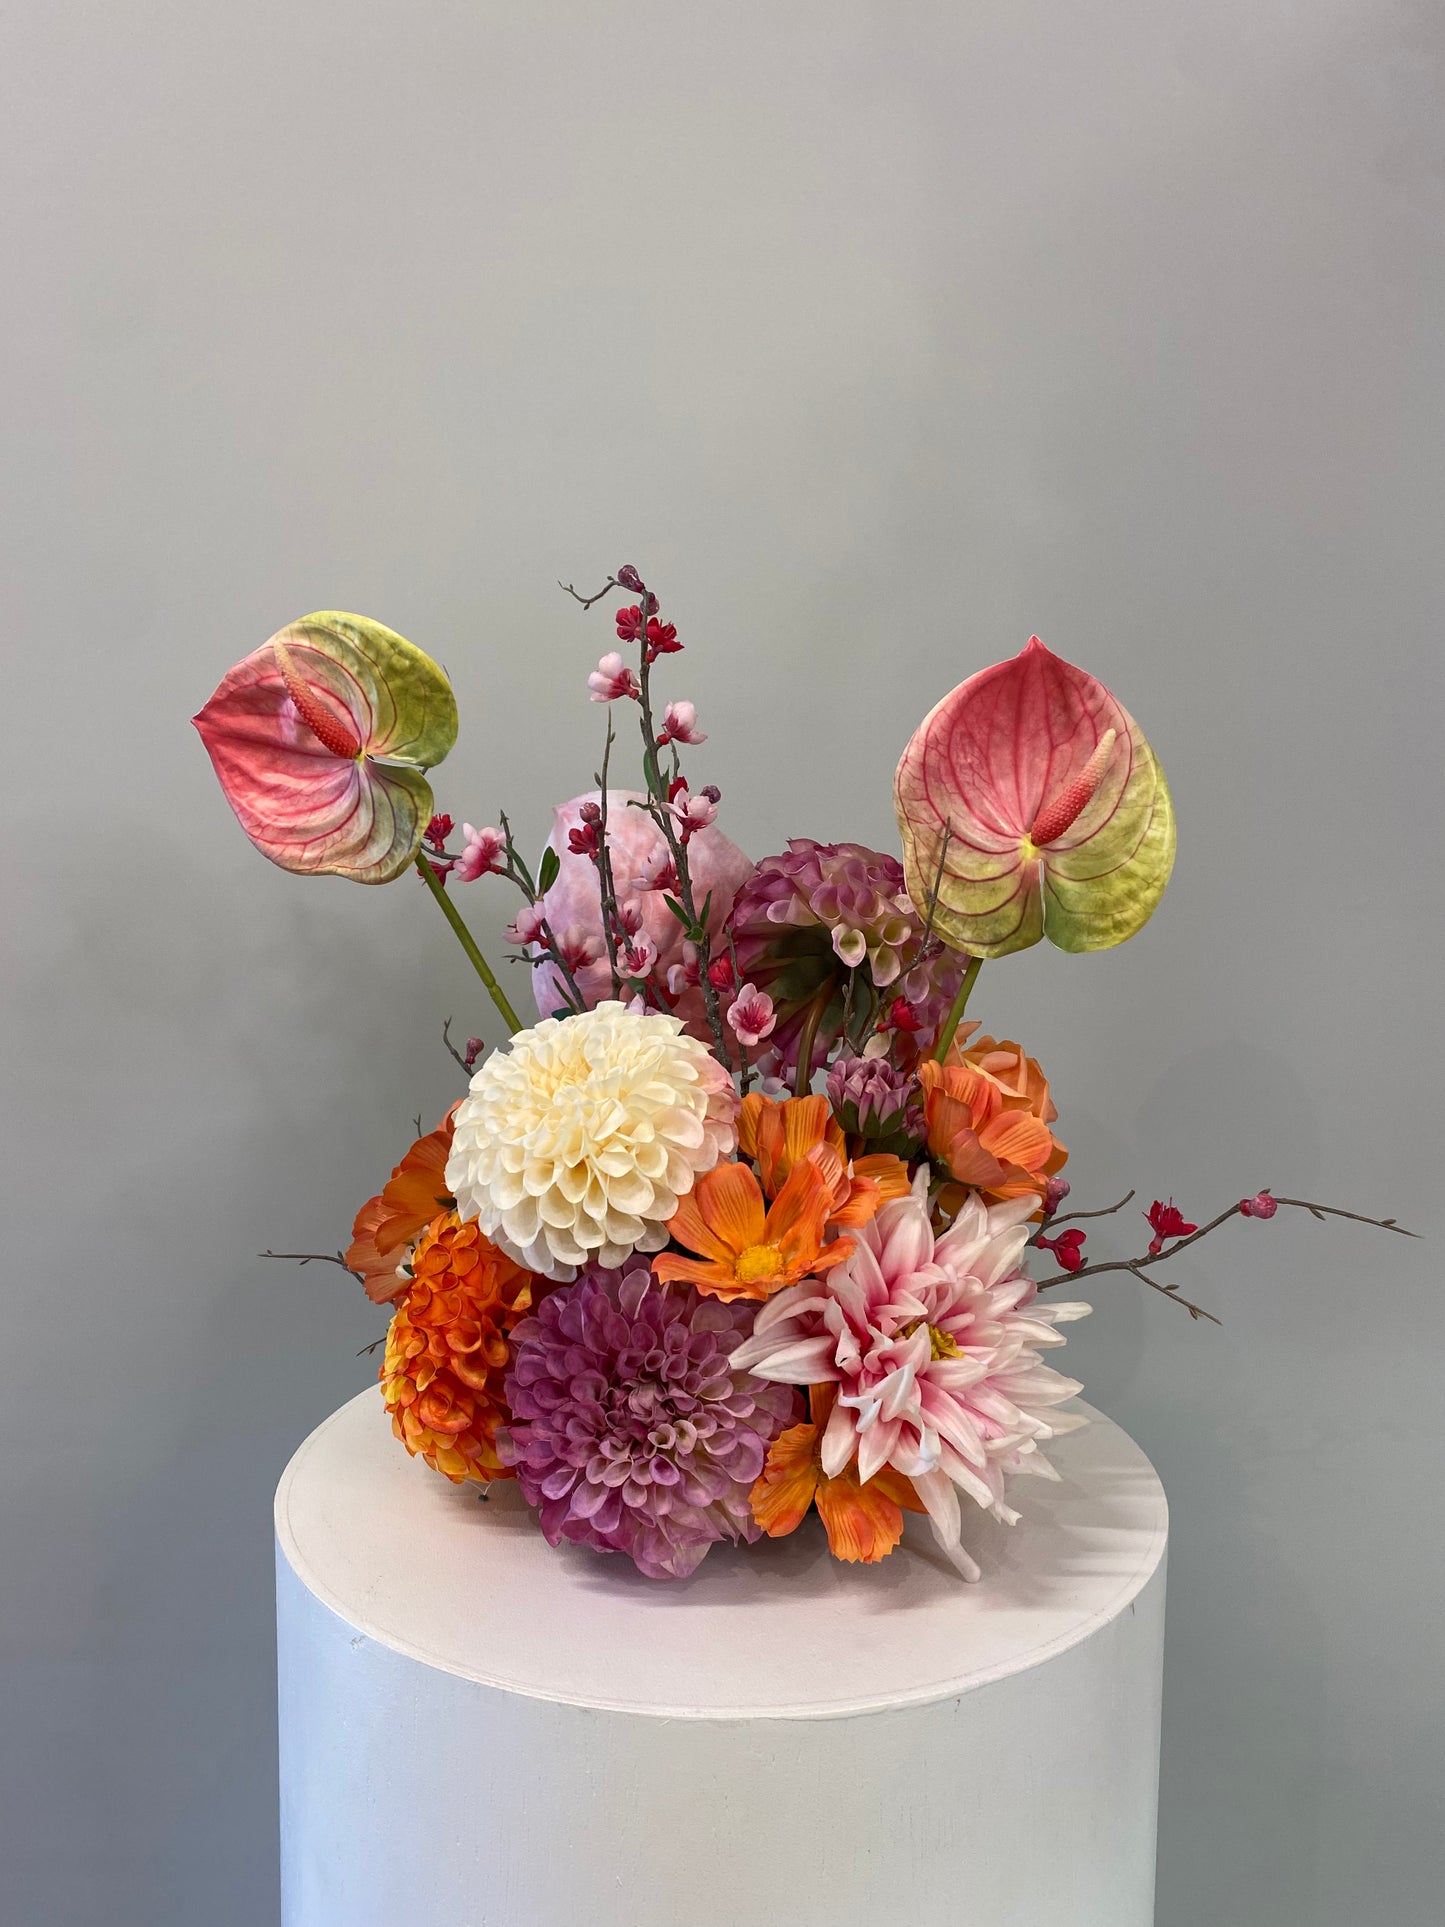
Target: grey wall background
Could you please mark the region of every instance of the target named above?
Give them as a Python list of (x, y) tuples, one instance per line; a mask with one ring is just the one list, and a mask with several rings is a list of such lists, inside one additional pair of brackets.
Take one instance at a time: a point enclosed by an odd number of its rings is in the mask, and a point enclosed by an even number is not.
[[(258, 1263), (261, 1248), (332, 1248), (409, 1137), (456, 1089), (438, 1025), (498, 1030), (422, 889), (299, 882), (264, 865), (236, 830), (187, 720), (232, 661), (314, 606), (371, 612), (446, 660), (465, 720), (438, 799), (478, 823), (504, 803), (532, 837), (596, 764), (598, 719), (582, 684), (610, 630), (557, 593), (632, 559), (659, 585), (688, 645), (669, 686), (698, 702), (730, 832), (757, 856), (798, 832), (893, 843), (888, 780), (901, 743), (939, 693), (1038, 632), (1122, 694), (1170, 770), (1182, 827), (1177, 880), (1149, 931), (1115, 954), (1074, 960), (1044, 947), (984, 973), (977, 1013), (1042, 1056), (1059, 1090), (1077, 1204), (1170, 1194), (1201, 1215), (1262, 1184), (1412, 1221), (1438, 1239), (1442, 27), (1438, 9), (1368, 0), (689, 6), (50, 2), (9, 16), (0, 66), (3, 215), (5, 1214), (3, 1920), (18, 1927), (257, 1927), (275, 1919), (269, 1495), (294, 1444), (375, 1369), (355, 1355), (382, 1324), (339, 1274)], [(1071, 1343), (1073, 1366), (1160, 1465), (1175, 1507), (1159, 1898), (1160, 1927), (1427, 1927), (1442, 1905), (1441, 1302), (1436, 1245), (1281, 1218), (1225, 1231), (1176, 1273), (1226, 1320), (1219, 1332), (1116, 1280)], [(469, 904), (495, 952), (509, 905), (479, 885)]]

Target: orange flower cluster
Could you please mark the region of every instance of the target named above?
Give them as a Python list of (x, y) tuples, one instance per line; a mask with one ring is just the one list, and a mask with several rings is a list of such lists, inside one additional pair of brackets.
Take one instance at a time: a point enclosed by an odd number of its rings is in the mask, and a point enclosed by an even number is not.
[(380, 1377), (394, 1432), (410, 1452), (455, 1483), (515, 1477), (497, 1456), (496, 1431), (509, 1417), (501, 1389), (511, 1353), (507, 1335), (531, 1307), (537, 1279), (492, 1245), (474, 1220), (464, 1222), (448, 1211), (429, 1224), (412, 1257), (413, 1279), (407, 1281), (389, 1329)]
[(661, 1282), (682, 1281), (724, 1301), (763, 1300), (805, 1277), (820, 1275), (852, 1254), (854, 1242), (845, 1236), (827, 1236), (867, 1222), (887, 1197), (904, 1195), (908, 1188), (907, 1170), (897, 1157), (882, 1155), (846, 1163), (844, 1137), (823, 1095), (776, 1101), (754, 1093), (743, 1100), (738, 1138), (743, 1157), (756, 1161), (757, 1173), (744, 1161), (721, 1164), (701, 1177), (668, 1224), (672, 1237), (697, 1257), (665, 1252), (653, 1260), (653, 1273)]
[[(994, 1201), (1045, 1193), (1047, 1179), (1064, 1166), (1068, 1153), (1048, 1128), (1057, 1116), (1042, 1069), (1015, 1042), (984, 1037), (962, 1052), (955, 1047), (944, 1065), (927, 1060), (917, 1072), (924, 1092), (928, 1150), (935, 1161), (961, 1187), (975, 1190)], [(945, 1195), (945, 1208), (954, 1208)]]
[(763, 1472), (753, 1486), (750, 1501), (755, 1520), (768, 1537), (782, 1537), (794, 1531), (814, 1504), (826, 1530), (830, 1552), (843, 1561), (875, 1563), (894, 1549), (902, 1536), (904, 1510), (924, 1512), (910, 1479), (886, 1464), (865, 1483), (859, 1481), (856, 1456), (837, 1477), (830, 1478), (821, 1470), (821, 1440), (836, 1397), (836, 1386), (825, 1384), (809, 1388), (810, 1420), (783, 1432), (770, 1448)]
[(353, 1240), (345, 1255), (346, 1265), (362, 1274), (367, 1295), (374, 1302), (394, 1301), (407, 1286), (399, 1268), (409, 1246), (440, 1212), (450, 1208), (452, 1202), (446, 1186), (445, 1172), (452, 1141), (455, 1105), (435, 1130), (416, 1141), (393, 1172), (382, 1192), (368, 1201), (357, 1214), (353, 1227)]

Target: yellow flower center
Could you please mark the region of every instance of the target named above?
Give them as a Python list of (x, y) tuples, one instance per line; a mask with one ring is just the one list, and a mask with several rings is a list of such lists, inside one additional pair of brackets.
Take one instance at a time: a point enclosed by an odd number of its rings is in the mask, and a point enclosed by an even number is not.
[[(930, 1342), (931, 1356), (934, 1360), (962, 1356), (960, 1348), (952, 1336), (937, 1326), (928, 1323), (927, 1328)], [(901, 1329), (899, 1336), (905, 1338), (910, 1337), (925, 1323), (921, 1318), (913, 1321)]]
[(781, 1252), (775, 1244), (752, 1245), (741, 1251), (736, 1259), (735, 1274), (740, 1283), (772, 1282), (784, 1277), (784, 1267)]

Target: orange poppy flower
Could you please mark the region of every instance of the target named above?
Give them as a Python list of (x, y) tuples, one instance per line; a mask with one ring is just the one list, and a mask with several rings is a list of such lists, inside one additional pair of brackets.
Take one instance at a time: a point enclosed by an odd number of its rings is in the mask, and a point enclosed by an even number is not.
[(452, 1201), (445, 1182), (445, 1171), (452, 1140), (455, 1105), (434, 1131), (416, 1141), (395, 1168), (382, 1192), (368, 1201), (357, 1214), (353, 1227), (353, 1240), (344, 1257), (348, 1266), (363, 1274), (365, 1290), (374, 1303), (394, 1300), (409, 1282), (397, 1273), (406, 1249), (438, 1214), (450, 1208)]
[(737, 1299), (762, 1300), (805, 1277), (820, 1274), (851, 1255), (854, 1243), (845, 1237), (825, 1245), (824, 1234), (834, 1201), (833, 1184), (818, 1164), (806, 1158), (795, 1166), (770, 1207), (750, 1166), (738, 1162), (723, 1163), (701, 1177), (668, 1224), (671, 1236), (699, 1257), (663, 1252), (652, 1260), (652, 1270), (660, 1282), (683, 1281), (727, 1302)]
[(894, 1549), (902, 1536), (903, 1510), (924, 1512), (910, 1479), (886, 1465), (866, 1482), (859, 1482), (856, 1457), (833, 1479), (821, 1469), (821, 1439), (837, 1393), (831, 1383), (809, 1388), (810, 1421), (784, 1431), (770, 1448), (764, 1469), (752, 1488), (750, 1502), (755, 1520), (767, 1536), (780, 1537), (792, 1533), (815, 1504), (827, 1534), (830, 1551), (841, 1561), (875, 1563)]
[(955, 1182), (997, 1200), (1044, 1194), (1047, 1178), (1061, 1168), (1069, 1155), (1023, 1096), (1007, 1097), (995, 1080), (968, 1064), (940, 1065), (930, 1060), (920, 1065), (918, 1075), (924, 1090), (928, 1149)]

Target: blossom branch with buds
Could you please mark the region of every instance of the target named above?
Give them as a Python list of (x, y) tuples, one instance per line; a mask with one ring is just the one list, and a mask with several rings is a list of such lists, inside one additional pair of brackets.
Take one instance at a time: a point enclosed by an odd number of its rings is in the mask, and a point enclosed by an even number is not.
[[(1235, 1217), (1269, 1219), (1281, 1205), (1309, 1211), (1317, 1220), (1335, 1217), (1415, 1238), (1420, 1235), (1401, 1226), (1392, 1218), (1374, 1218), (1335, 1207), (1279, 1197), (1266, 1188), (1252, 1197), (1240, 1200), (1203, 1225), (1189, 1226), (1180, 1234), (1168, 1228), (1180, 1214), (1168, 1215), (1173, 1207), (1156, 1204), (1147, 1216), (1156, 1231), (1147, 1253), (1135, 1258), (1086, 1263), (1072, 1270), (1066, 1269), (1037, 1283), (1041, 1292), (1063, 1283), (1076, 1284), (1084, 1278), (1122, 1271), (1130, 1272), (1158, 1292), (1183, 1306), (1194, 1320), (1204, 1318), (1219, 1325), (1221, 1319), (1181, 1296), (1178, 1286), (1154, 1278), (1146, 1268), (1180, 1253)], [(1117, 1210), (1133, 1196), (1132, 1192), (1120, 1204), (1098, 1213), (1078, 1213), (1073, 1216), (1103, 1216)]]

